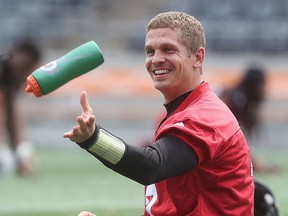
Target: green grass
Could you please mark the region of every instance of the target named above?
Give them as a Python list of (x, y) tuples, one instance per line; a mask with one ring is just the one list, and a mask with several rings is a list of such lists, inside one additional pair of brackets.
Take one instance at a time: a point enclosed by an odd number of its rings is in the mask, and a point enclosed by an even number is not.
[[(89, 154), (79, 148), (66, 151), (62, 149), (37, 149), (38, 165), (38, 175), (35, 180), (11, 177), (4, 177), (0, 178), (0, 216), (7, 216), (76, 216), (81, 210), (88, 210), (93, 212), (100, 216), (113, 216), (142, 215), (144, 199), (143, 186), (121, 176), (106, 168)], [(255, 178), (268, 185), (274, 192), (278, 201), (281, 215), (288, 216), (288, 191), (287, 187), (288, 177), (288, 159), (285, 152), (271, 152), (264, 151), (263, 155), (268, 161), (272, 161), (282, 167), (282, 173), (271, 175), (256, 175)]]
[(0, 179), (0, 215), (3, 216), (37, 216), (61, 216), (72, 216), (76, 215), (83, 210), (88, 210), (96, 213), (102, 216), (109, 215), (141, 215), (144, 201), (143, 188), (142, 186), (117, 174), (106, 168), (92, 156), (80, 149), (66, 151), (62, 150), (38, 150), (38, 176), (35, 180), (10, 177)]
[(262, 175), (257, 174), (255, 175), (255, 179), (259, 180), (265, 184), (271, 189), (275, 196), (279, 207), (280, 215), (283, 216), (288, 216), (288, 189), (287, 185), (288, 179), (288, 159), (286, 150), (281, 151), (281, 153), (278, 149), (275, 153), (274, 151), (262, 150), (262, 154), (263, 158), (264, 158), (271, 163), (273, 163), (280, 166), (281, 170), (279, 173), (275, 174), (260, 174)]

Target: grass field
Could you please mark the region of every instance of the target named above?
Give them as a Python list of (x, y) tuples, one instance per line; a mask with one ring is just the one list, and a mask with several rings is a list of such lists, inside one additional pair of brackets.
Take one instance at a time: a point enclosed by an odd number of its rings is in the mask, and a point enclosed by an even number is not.
[(262, 156), (266, 158), (268, 162), (270, 162), (280, 166), (281, 170), (278, 174), (262, 175), (257, 174), (255, 175), (255, 179), (259, 180), (268, 186), (272, 191), (276, 197), (278, 203), (280, 214), (280, 216), (288, 216), (288, 188), (287, 184), (288, 180), (288, 164), (287, 149), (283, 149), (281, 152), (281, 150), (277, 150), (277, 152), (270, 151), (266, 150), (262, 150)]
[(91, 156), (81, 149), (64, 151), (63, 149), (57, 150), (37, 150), (38, 156), (38, 177), (34, 180), (30, 180), (12, 177), (8, 177), (0, 179), (0, 216), (58, 216), (72, 216), (76, 215), (82, 210), (89, 210), (101, 215), (141, 215), (143, 203), (143, 187), (140, 185), (117, 174), (109, 170)]
[[(65, 151), (62, 149), (37, 149), (38, 157), (38, 177), (33, 180), (11, 177), (1, 177), (0, 182), (0, 216), (7, 216), (75, 216), (82, 210), (88, 210), (97, 213), (98, 216), (116, 216), (141, 215), (142, 213), (144, 199), (142, 186), (115, 173), (106, 168), (91, 156), (79, 148)], [(288, 191), (287, 187), (288, 177), (288, 159), (285, 152), (271, 153), (264, 152), (263, 154), (269, 155), (272, 161), (284, 167), (282, 173), (275, 175), (256, 175), (256, 178), (270, 186), (274, 192), (278, 200), (282, 216), (288, 216)]]

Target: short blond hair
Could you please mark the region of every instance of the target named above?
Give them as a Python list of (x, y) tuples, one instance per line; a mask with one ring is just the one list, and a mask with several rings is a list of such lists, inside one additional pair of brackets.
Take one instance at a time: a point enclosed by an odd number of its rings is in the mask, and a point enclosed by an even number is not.
[(180, 41), (185, 45), (186, 45), (189, 51), (195, 53), (198, 48), (203, 47), (205, 48), (206, 42), (204, 30), (200, 22), (193, 16), (183, 12), (169, 11), (171, 12), (160, 13), (151, 19), (146, 28), (146, 33), (153, 29), (163, 28), (178, 29), (180, 33), (179, 38)]

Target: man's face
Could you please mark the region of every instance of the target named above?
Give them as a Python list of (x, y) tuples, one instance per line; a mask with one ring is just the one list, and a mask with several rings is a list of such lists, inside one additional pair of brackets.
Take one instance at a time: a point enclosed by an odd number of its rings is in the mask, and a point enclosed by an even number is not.
[(191, 90), (191, 85), (195, 84), (195, 66), (196, 58), (194, 53), (190, 54), (187, 48), (178, 38), (179, 30), (173, 30), (169, 28), (161, 28), (157, 29), (153, 29), (148, 32), (146, 36), (145, 50), (146, 54), (146, 59), (145, 64), (146, 68), (150, 75), (154, 83), (156, 89), (162, 92), (167, 102), (169, 102), (179, 96)]

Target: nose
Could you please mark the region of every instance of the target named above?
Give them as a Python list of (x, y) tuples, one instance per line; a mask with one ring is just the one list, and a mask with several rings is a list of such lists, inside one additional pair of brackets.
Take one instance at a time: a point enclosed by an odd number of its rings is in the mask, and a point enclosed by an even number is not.
[(162, 53), (161, 52), (161, 51), (156, 50), (152, 58), (152, 63), (154, 64), (161, 63), (165, 61), (165, 59)]

